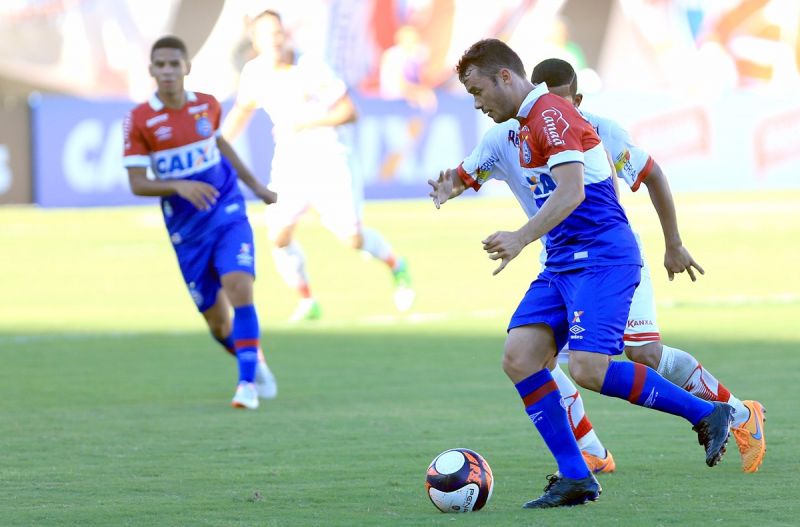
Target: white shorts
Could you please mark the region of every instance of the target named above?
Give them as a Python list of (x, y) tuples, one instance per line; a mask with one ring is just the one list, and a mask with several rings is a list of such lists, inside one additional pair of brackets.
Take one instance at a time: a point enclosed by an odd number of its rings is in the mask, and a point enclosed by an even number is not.
[(302, 157), (277, 157), (273, 160), (271, 181), (269, 187), (278, 194), (278, 201), (266, 208), (266, 221), (269, 231), (275, 232), (294, 225), (305, 212), (312, 208), (317, 211), (324, 226), (339, 237), (343, 238), (358, 234), (361, 230), (363, 198), (363, 188), (360, 181), (351, 169), (347, 155), (326, 156), (322, 159), (306, 159)]
[[(641, 346), (653, 342), (657, 342), (661, 339), (657, 322), (652, 282), (649, 267), (642, 251), (642, 258), (644, 263), (641, 273), (641, 280), (633, 295), (626, 327), (623, 338), (625, 346)], [(641, 243), (637, 234), (636, 237), (641, 252)]]

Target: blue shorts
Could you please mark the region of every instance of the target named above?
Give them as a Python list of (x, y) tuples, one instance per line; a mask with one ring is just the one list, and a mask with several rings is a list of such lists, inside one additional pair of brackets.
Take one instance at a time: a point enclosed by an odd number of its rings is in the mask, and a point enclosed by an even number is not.
[(221, 226), (195, 242), (174, 246), (181, 272), (191, 296), (201, 313), (214, 306), (221, 283), (220, 277), (230, 272), (241, 271), (255, 276), (255, 255), (252, 229), (248, 219), (244, 219)]
[(533, 324), (546, 324), (552, 329), (557, 350), (561, 349), (569, 342), (569, 350), (594, 352), (610, 355), (619, 355), (624, 349), (623, 337), (634, 292), (640, 280), (641, 267), (637, 265), (591, 266), (590, 267), (563, 272), (552, 272), (545, 269), (531, 285), (511, 319), (508, 329)]

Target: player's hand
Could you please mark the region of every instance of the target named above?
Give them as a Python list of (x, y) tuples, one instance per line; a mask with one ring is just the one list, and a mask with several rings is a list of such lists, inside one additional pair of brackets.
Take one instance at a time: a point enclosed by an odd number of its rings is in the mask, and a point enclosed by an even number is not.
[(484, 250), (489, 254), (489, 258), (493, 260), (501, 260), (500, 266), (494, 270), (493, 275), (496, 275), (504, 269), (507, 264), (521, 252), (525, 245), (518, 232), (499, 231), (491, 235), (482, 241)]
[(664, 265), (668, 273), (669, 280), (672, 281), (675, 274), (686, 271), (689, 275), (692, 281), (696, 281), (695, 269), (702, 275), (704, 274), (703, 268), (693, 259), (688, 251), (683, 245), (672, 247), (667, 247), (664, 259)]
[(214, 186), (204, 182), (198, 181), (184, 181), (175, 181), (175, 189), (177, 194), (181, 197), (191, 202), (193, 206), (199, 210), (204, 211), (210, 210), (216, 203), (219, 196), (219, 192)]
[(273, 192), (266, 187), (262, 187), (254, 190), (254, 192), (258, 198), (262, 200), (265, 204), (269, 205), (277, 202), (278, 197), (277, 193)]
[(429, 179), (428, 184), (433, 188), (429, 195), (437, 209), (448, 200), (453, 190), (453, 184), (452, 177), (447, 170), (440, 172), (438, 180)]

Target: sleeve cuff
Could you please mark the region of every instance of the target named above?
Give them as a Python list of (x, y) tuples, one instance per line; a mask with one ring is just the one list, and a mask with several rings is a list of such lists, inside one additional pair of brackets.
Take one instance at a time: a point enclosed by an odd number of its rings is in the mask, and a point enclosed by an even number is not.
[(463, 169), (463, 163), (457, 167), (457, 172), (459, 176), (466, 186), (471, 188), (477, 192), (481, 188), (481, 184)]
[(129, 155), (123, 157), (123, 166), (127, 168), (132, 167), (150, 167), (151, 163), (150, 157), (147, 155)]
[(650, 173), (653, 167), (654, 163), (652, 157), (648, 157), (648, 159), (645, 165), (638, 175), (631, 188), (634, 193), (638, 190), (641, 184), (647, 177)]

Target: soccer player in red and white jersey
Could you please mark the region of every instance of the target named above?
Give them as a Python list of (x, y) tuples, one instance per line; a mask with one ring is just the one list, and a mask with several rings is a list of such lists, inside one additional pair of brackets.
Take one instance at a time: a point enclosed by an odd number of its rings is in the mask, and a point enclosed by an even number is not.
[[(725, 402), (734, 408), (732, 431), (741, 455), (743, 471), (750, 473), (756, 472), (762, 463), (766, 449), (764, 428), (765, 412), (763, 405), (755, 400), (739, 400), (689, 353), (663, 344), (657, 323), (655, 305), (649, 273), (645, 265), (641, 282), (634, 296), (624, 338), (626, 355), (632, 360), (655, 369), (664, 377), (702, 399)], [(674, 204), (667, 179), (657, 162), (644, 150), (633, 144), (627, 131), (614, 121), (582, 110), (582, 115), (590, 122), (611, 154), (618, 174), (635, 193), (643, 183), (647, 189), (659, 218), (665, 241), (664, 265), (671, 281), (675, 273), (687, 272), (695, 282), (694, 267), (702, 274), (703, 270), (696, 264), (683, 245), (678, 227)], [(531, 80), (534, 84), (545, 82), (552, 93), (562, 96), (579, 108), (583, 96), (578, 93), (577, 76), (572, 66), (564, 60), (553, 58), (540, 62), (532, 71)]]
[(340, 137), (340, 126), (356, 121), (356, 111), (345, 84), (324, 64), (301, 57), (296, 65), (290, 62), (286, 46), (286, 37), (280, 16), (276, 11), (266, 10), (254, 18), (251, 28), (252, 44), (258, 56), (247, 63), (242, 70), (236, 102), (223, 124), (223, 135), (231, 141), (240, 133), (258, 108), (264, 109), (273, 122), (274, 154), (272, 161), (270, 187), (280, 194), (281, 200), (267, 211), (267, 223), (277, 270), (288, 285), (297, 291), (300, 299), (291, 321), (312, 320), (320, 317), (320, 307), (313, 295), (301, 245), (294, 238), (294, 230), (301, 216), (310, 208), (316, 209), (324, 226), (353, 248), (385, 263), (392, 274), (395, 286), (394, 301), (399, 311), (406, 311), (412, 307), (414, 295), (405, 259), (398, 257), (380, 233), (362, 224), (362, 183), (351, 167), (349, 149)]
[[(657, 323), (652, 284), (648, 267), (645, 260), (641, 280), (634, 294), (624, 336), (625, 352), (630, 359), (655, 369), (665, 378), (704, 399), (725, 402), (734, 407), (732, 430), (741, 454), (743, 471), (755, 472), (762, 462), (765, 449), (763, 406), (756, 401), (741, 401), (734, 396), (689, 353), (662, 344)], [(485, 182), (493, 179), (506, 183), (529, 218), (533, 217), (538, 208), (519, 164), (518, 121), (513, 119), (490, 127), (476, 147), (457, 168), (443, 171), (437, 181), (429, 180), (433, 189), (430, 195), (437, 207), (461, 194), (467, 187), (479, 191)], [(582, 112), (583, 116), (592, 124), (615, 162), (617, 173), (635, 192), (643, 182), (648, 189), (661, 222), (667, 244), (665, 266), (670, 276), (683, 271), (691, 272), (693, 267), (702, 272), (680, 242), (674, 205), (666, 178), (657, 163), (644, 151), (632, 143), (627, 132), (612, 120)], [(604, 448), (585, 413), (580, 394), (556, 363), (551, 371), (564, 398), (570, 424), (589, 468), (596, 472), (610, 472), (616, 467), (613, 458)], [(550, 92), (557, 94), (578, 105), (582, 98), (577, 92), (576, 75), (570, 64), (560, 59), (547, 59), (535, 67), (531, 79), (534, 84), (546, 83)]]
[(704, 449), (707, 466), (717, 465), (725, 451), (733, 409), (727, 404), (702, 400), (685, 391), (643, 365), (609, 359), (623, 351), (622, 339), (633, 293), (640, 280), (641, 260), (635, 238), (614, 190), (612, 168), (601, 142), (593, 128), (567, 100), (549, 93), (545, 84), (534, 87), (526, 77), (520, 57), (501, 40), (487, 39), (474, 43), (462, 56), (455, 70), (468, 93), (472, 94), (475, 106), (499, 124), (515, 117), (519, 122), (519, 162), (539, 210), (518, 231), (499, 231), (483, 239), (484, 249), (492, 260), (500, 260), (496, 275), (531, 242), (544, 237), (548, 255), (545, 269), (536, 277), (510, 320), (504, 352), (503, 370), (516, 387), (526, 412), (558, 464), (558, 473), (550, 477), (544, 495), (523, 505), (526, 509), (577, 505), (599, 498), (601, 489), (585, 461), (572, 432), (557, 384), (547, 366), (568, 341), (570, 345), (569, 370), (576, 382), (583, 387), (648, 408), (683, 417), (692, 424)]
[[(255, 256), (252, 231), (237, 180), (241, 178), (267, 205), (276, 202), (277, 195), (258, 182), (219, 133), (221, 107), (212, 95), (184, 91), (184, 77), (191, 71), (185, 44), (175, 36), (166, 36), (155, 42), (151, 50), (150, 72), (157, 84), (157, 90), (148, 101), (133, 109), (124, 120), (125, 151), (123, 163), (128, 172), (131, 189), (138, 196), (160, 196), (163, 216), (185, 282), (192, 298), (205, 319), (214, 338), (238, 359), (239, 381), (231, 404), (236, 408), (258, 408), (260, 398), (274, 398), (278, 392), (276, 382), (264, 359), (260, 344), (260, 328), (253, 300), (253, 284), (255, 273)], [(152, 168), (155, 179), (148, 179), (147, 168)]]

